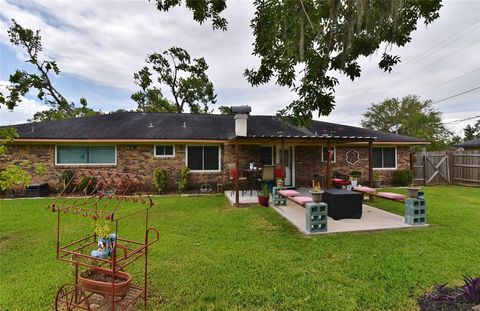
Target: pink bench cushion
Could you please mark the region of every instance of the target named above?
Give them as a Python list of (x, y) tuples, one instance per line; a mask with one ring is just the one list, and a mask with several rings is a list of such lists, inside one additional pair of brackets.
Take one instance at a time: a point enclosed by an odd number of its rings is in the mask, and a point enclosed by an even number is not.
[(332, 181), (334, 183), (341, 185), (348, 185), (351, 183), (348, 181), (346, 181), (342, 179), (333, 178)]
[(298, 192), (294, 190), (279, 190), (278, 193), (283, 196), (286, 197), (294, 197), (299, 195), (299, 192)]
[(354, 187), (353, 190), (366, 193), (372, 193), (376, 192), (376, 189), (364, 186), (357, 186), (359, 187)]
[(380, 197), (393, 200), (402, 200), (402, 201), (406, 198), (403, 195), (395, 193), (389, 192), (379, 192), (378, 191), (377, 196)]
[(291, 199), (298, 204), (303, 206), (304, 205), (308, 203), (312, 203), (313, 201), (314, 200), (310, 197), (309, 197), (295, 196), (297, 197), (292, 197)]

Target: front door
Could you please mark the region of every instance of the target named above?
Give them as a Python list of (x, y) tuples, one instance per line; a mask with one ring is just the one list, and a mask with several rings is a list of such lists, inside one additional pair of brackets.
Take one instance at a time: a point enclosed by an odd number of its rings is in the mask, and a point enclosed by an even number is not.
[[(290, 147), (285, 147), (285, 151), (284, 149), (285, 155), (285, 178), (284, 182), (285, 186), (293, 186), (293, 155), (292, 153), (293, 149), (290, 145)], [(281, 161), (280, 154), (280, 146), (277, 146), (277, 162), (280, 166)]]

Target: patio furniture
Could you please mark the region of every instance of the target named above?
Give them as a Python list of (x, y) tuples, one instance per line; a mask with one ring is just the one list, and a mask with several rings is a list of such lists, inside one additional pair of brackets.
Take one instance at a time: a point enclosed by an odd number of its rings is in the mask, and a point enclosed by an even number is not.
[(332, 183), (335, 188), (342, 188), (345, 186), (350, 185), (349, 176), (336, 171), (337, 172), (333, 172), (332, 177)]
[(306, 227), (306, 231), (310, 233), (325, 232), (327, 231), (327, 215), (328, 211), (327, 204), (323, 203), (305, 203)]
[(246, 187), (245, 191), (247, 192), (250, 191), (250, 195), (251, 197), (254, 189), (256, 189), (259, 194), (262, 190), (260, 179), (260, 173), (261, 175), (263, 170), (261, 168), (257, 169), (247, 169), (243, 170), (243, 173), (246, 179)]
[(301, 196), (296, 196), (294, 197), (290, 197), (289, 199), (298, 204), (302, 206), (304, 206), (308, 203), (313, 203), (313, 199), (311, 197)]
[[(236, 168), (235, 163), (228, 163), (227, 166), (229, 174), (229, 178), (230, 182), (235, 182), (236, 174)], [(242, 195), (242, 197), (245, 191), (246, 191), (245, 187), (246, 185), (247, 179), (248, 178), (239, 176), (238, 181), (239, 179), (239, 184)], [(233, 196), (235, 190), (234, 186), (231, 191), (231, 195)]]
[(283, 189), (282, 187), (273, 187), (272, 191), (272, 195), (274, 203), (274, 205), (286, 205), (287, 202), (287, 198), (292, 197), (298, 196), (299, 192), (292, 190)]
[(377, 192), (376, 189), (368, 187), (362, 186), (358, 186), (360, 187), (354, 187), (353, 190), (360, 193), (368, 195), (371, 200), (373, 196), (374, 197), (378, 197), (402, 203), (405, 202), (405, 196), (402, 195), (397, 193), (389, 192)]
[(362, 210), (363, 196), (361, 193), (340, 189), (326, 189), (323, 194), (322, 201), (328, 205), (328, 216), (329, 216), (336, 220), (350, 218), (356, 219), (360, 219), (362, 215)]

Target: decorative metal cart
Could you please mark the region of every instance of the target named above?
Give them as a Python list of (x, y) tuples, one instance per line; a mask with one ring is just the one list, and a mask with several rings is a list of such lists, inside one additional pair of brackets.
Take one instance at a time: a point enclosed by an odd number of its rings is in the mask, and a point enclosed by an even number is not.
[[(55, 305), (56, 310), (127, 310), (143, 296), (145, 306), (147, 302), (148, 248), (159, 239), (159, 232), (154, 228), (149, 227), (149, 211), (154, 204), (150, 196), (143, 191), (142, 182), (136, 174), (114, 172), (84, 169), (80, 169), (75, 172), (61, 193), (50, 206), (51, 210), (57, 214), (56, 249), (56, 256), (59, 260), (71, 263), (74, 268), (74, 282), (62, 286), (56, 294)], [(63, 214), (71, 214), (92, 219), (96, 226), (99, 221), (114, 225), (114, 233), (107, 238), (100, 237), (96, 231), (91, 234), (84, 235), (78, 240), (64, 242), (65, 238), (61, 226), (63, 219)], [(145, 226), (143, 240), (126, 239), (119, 230), (119, 224), (135, 216), (140, 217)], [(137, 284), (131, 274), (126, 272), (126, 268), (143, 257), (143, 284)], [(121, 206), (128, 202), (133, 206)], [(98, 251), (93, 250), (100, 245)], [(74, 231), (70, 226), (69, 231)]]

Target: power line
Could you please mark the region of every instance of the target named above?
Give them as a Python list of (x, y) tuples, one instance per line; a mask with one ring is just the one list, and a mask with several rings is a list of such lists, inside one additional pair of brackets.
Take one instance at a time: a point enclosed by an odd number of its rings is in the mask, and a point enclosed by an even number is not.
[(452, 98), (468, 93), (472, 92), (476, 90), (480, 89), (480, 86), (473, 88), (462, 92), (460, 93), (455, 94), (445, 98), (432, 102), (432, 104), (436, 104)]
[(433, 87), (426, 90), (424, 90), (420, 92), (416, 92), (416, 94), (420, 94), (433, 90), (450, 83), (458, 79), (471, 74), (477, 71), (480, 71), (480, 67), (476, 69), (461, 75), (447, 81), (445, 81), (445, 82)]
[(462, 119), (460, 119), (444, 123), (445, 124), (457, 124), (462, 122), (467, 121), (478, 118), (480, 118), (480, 115), (475, 116)]
[[(464, 27), (460, 30), (449, 36), (435, 45), (424, 51), (413, 58), (409, 60), (402, 64), (406, 64), (410, 63), (416, 59), (417, 59), (426, 53), (430, 51), (445, 42), (449, 40), (470, 27), (475, 24), (479, 22), (479, 20), (477, 20), (472, 23), (471, 23)], [(383, 80), (385, 81), (385, 77), (381, 76), (371, 83), (359, 88), (357, 91), (352, 94), (349, 98), (354, 96), (356, 95), (366, 88), (373, 87), (371, 86), (377, 85), (378, 81)], [(478, 27), (461, 36), (460, 38), (471, 32), (476, 29), (478, 28)], [(458, 40), (459, 38), (458, 38), (453, 41), (453, 42)]]

